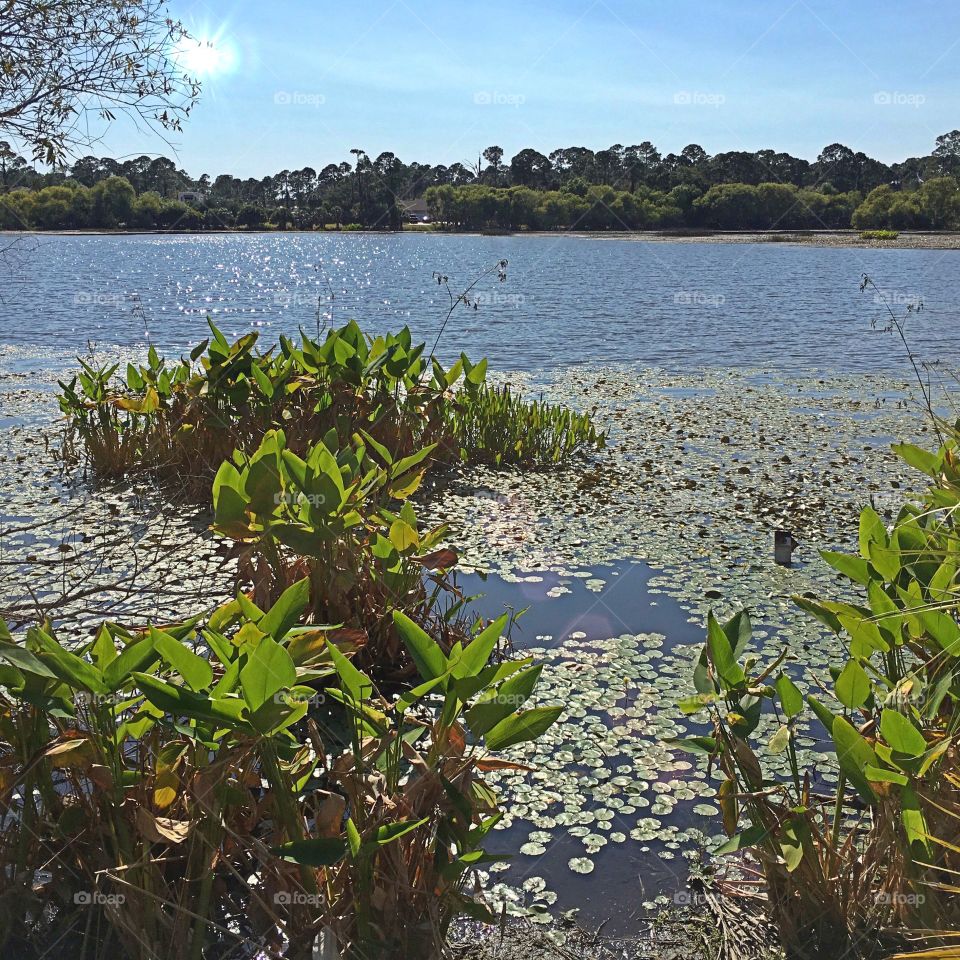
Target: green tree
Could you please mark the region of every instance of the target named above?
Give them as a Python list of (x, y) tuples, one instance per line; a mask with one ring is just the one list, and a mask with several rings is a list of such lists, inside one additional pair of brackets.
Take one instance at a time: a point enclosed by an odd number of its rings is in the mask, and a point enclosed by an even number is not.
[(955, 229), (960, 226), (960, 186), (955, 178), (946, 176), (933, 179), (923, 184), (919, 192), (919, 207), (933, 229)]
[(132, 224), (138, 227), (149, 229), (156, 228), (160, 223), (161, 218), (162, 202), (160, 195), (155, 192), (144, 192), (135, 201), (131, 217)]
[(513, 185), (543, 189), (548, 183), (552, 172), (552, 168), (549, 158), (535, 150), (528, 148), (521, 151), (512, 158), (510, 165), (510, 175)]
[(932, 155), (936, 165), (937, 172), (942, 175), (956, 177), (960, 174), (960, 130), (955, 130), (936, 137), (936, 143)]
[(113, 176), (97, 183), (92, 189), (92, 225), (107, 228), (111, 228), (130, 223), (136, 194), (132, 186), (125, 178)]
[(490, 146), (483, 151), (482, 158), (488, 162), (488, 169), (484, 172), (485, 178), (495, 186), (499, 185), (500, 179), (500, 174), (504, 152), (502, 148), (498, 146)]

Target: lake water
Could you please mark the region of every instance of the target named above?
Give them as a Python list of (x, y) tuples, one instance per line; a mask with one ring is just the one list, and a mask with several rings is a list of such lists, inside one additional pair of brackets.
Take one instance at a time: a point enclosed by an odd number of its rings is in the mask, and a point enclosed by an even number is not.
[(324, 320), (339, 323), (355, 317), (368, 329), (383, 331), (407, 322), (417, 336), (431, 344), (449, 304), (447, 293), (432, 277), (435, 271), (448, 275), (455, 294), (499, 258), (510, 261), (505, 283), (490, 277), (475, 288), (481, 302), (477, 311), (458, 308), (438, 352), (447, 355), (464, 348), (472, 358), (488, 356), (494, 368), (513, 370), (562, 367), (585, 362), (631, 361), (672, 370), (736, 366), (787, 372), (812, 369), (906, 371), (902, 352), (889, 336), (871, 330), (871, 321), (884, 321), (885, 311), (872, 292), (859, 293), (861, 274), (870, 274), (902, 315), (907, 303), (921, 298), (925, 308), (908, 322), (920, 355), (960, 359), (960, 277), (953, 268), (960, 256), (956, 251), (849, 249), (773, 243), (735, 244), (594, 239), (560, 236), (477, 237), (414, 234), (372, 235), (330, 233), (193, 236), (41, 236), (24, 240), (8, 256), (0, 296), (0, 342), (70, 355), (86, 350), (88, 342), (134, 346), (149, 340), (164, 350), (179, 351), (204, 338), (208, 313), (231, 337), (256, 328), (272, 343), (280, 332), (316, 331), (318, 298)]
[[(232, 337), (259, 328), (268, 343), (302, 325), (315, 332), (318, 296), (325, 324), (355, 317), (368, 329), (387, 330), (405, 323), (431, 344), (450, 302), (431, 274), (442, 270), (456, 292), (501, 257), (509, 261), (507, 281), (490, 278), (477, 287), (479, 310), (458, 310), (439, 352), (489, 356), (493, 370), (569, 370), (579, 364), (610, 363), (610, 369), (542, 377), (576, 407), (589, 392), (616, 439), (603, 461), (603, 482), (581, 486), (576, 472), (486, 475), (480, 489), (467, 477), (443, 503), (463, 556), (494, 575), (464, 574), (460, 584), (486, 616), (530, 607), (510, 636), (548, 665), (538, 695), (573, 707), (533, 765), (529, 786), (521, 776), (497, 783), (511, 814), (488, 848), (520, 854), (492, 869), (489, 884), (545, 882), (559, 909), (579, 908), (586, 925), (632, 936), (645, 928), (646, 901), (681, 894), (699, 831), (720, 832), (704, 771), (660, 742), (684, 731), (675, 702), (689, 686), (691, 652), (702, 640), (707, 605), (750, 605), (761, 639), (792, 643), (797, 662), (825, 671), (829, 651), (808, 653), (810, 628), (784, 600), (793, 593), (833, 591), (836, 578), (816, 560), (816, 547), (855, 544), (856, 513), (845, 498), (870, 491), (900, 501), (878, 448), (904, 433), (897, 394), (883, 377), (790, 380), (806, 369), (910, 375), (901, 347), (870, 327), (885, 311), (858, 283), (866, 271), (886, 291), (899, 314), (918, 297), (926, 306), (907, 322), (918, 353), (960, 362), (959, 287), (951, 251), (865, 250), (778, 244), (678, 243), (584, 238), (263, 234), (224, 236), (37, 237), (16, 245), (0, 272), (0, 465), (0, 547), (6, 564), (22, 563), (0, 600), (32, 618), (34, 594), (47, 603), (82, 585), (76, 617), (129, 619), (125, 602), (161, 621), (185, 616), (233, 590), (205, 523), (161, 499), (56, 479), (40, 426), (55, 422), (55, 373), (93, 340), (103, 360), (117, 344), (135, 351), (148, 340), (176, 355), (206, 336), (207, 313)], [(804, 550), (790, 571), (770, 563), (771, 503), (789, 510)], [(623, 362), (694, 373), (676, 378), (612, 366)], [(587, 876), (568, 865), (587, 853), (597, 868)], [(733, 368), (766, 368), (769, 378), (726, 373)], [(123, 590), (132, 550), (138, 573)]]

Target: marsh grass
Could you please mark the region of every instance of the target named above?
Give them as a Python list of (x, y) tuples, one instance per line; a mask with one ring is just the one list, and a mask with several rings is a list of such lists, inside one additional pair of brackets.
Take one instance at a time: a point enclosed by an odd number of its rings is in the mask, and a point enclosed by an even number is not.
[(589, 414), (575, 412), (561, 405), (552, 404), (539, 400), (527, 401), (504, 386), (496, 387), (483, 384), (476, 389), (456, 398), (445, 410), (447, 428), (463, 463), (483, 463), (496, 466), (507, 464), (541, 467), (558, 466), (578, 453), (603, 448), (607, 437), (595, 428)]

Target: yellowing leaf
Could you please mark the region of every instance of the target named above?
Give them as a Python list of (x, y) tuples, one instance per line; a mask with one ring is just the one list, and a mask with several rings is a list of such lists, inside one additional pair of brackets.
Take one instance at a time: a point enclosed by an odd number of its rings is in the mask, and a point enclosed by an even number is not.
[(390, 525), (389, 538), (391, 542), (398, 551), (402, 552), (419, 544), (419, 537), (416, 530), (405, 521), (399, 518)]

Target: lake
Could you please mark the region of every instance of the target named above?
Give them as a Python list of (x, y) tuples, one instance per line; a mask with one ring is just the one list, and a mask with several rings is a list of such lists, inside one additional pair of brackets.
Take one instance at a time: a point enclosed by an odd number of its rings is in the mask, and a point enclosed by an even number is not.
[(180, 351), (204, 338), (208, 313), (231, 337), (256, 328), (272, 343), (280, 332), (295, 333), (299, 324), (316, 333), (318, 297), (323, 321), (340, 324), (352, 317), (381, 332), (408, 323), (417, 337), (431, 344), (450, 302), (446, 290), (433, 279), (434, 271), (448, 275), (455, 294), (499, 258), (510, 261), (505, 283), (490, 277), (477, 287), (478, 310), (458, 309), (438, 352), (448, 356), (462, 349), (475, 359), (486, 355), (496, 369), (527, 370), (620, 360), (680, 371), (701, 367), (763, 368), (786, 373), (819, 368), (841, 371), (905, 371), (903, 353), (886, 335), (871, 330), (871, 321), (884, 322), (885, 311), (872, 292), (859, 293), (861, 274), (871, 275), (901, 315), (909, 302), (921, 299), (925, 309), (909, 322), (915, 347), (921, 355), (960, 359), (960, 327), (956, 322), (960, 290), (955, 251), (834, 248), (778, 243), (673, 242), (533, 235), (505, 236), (319, 234), (30, 236), (10, 252), (0, 302), (0, 344), (35, 347), (67, 356), (86, 350), (88, 344), (137, 346), (148, 340), (165, 350)]
[[(896, 509), (909, 482), (888, 451), (890, 438), (916, 438), (917, 418), (905, 402), (909, 366), (897, 342), (870, 329), (884, 307), (858, 288), (862, 272), (874, 276), (901, 314), (915, 297), (926, 305), (909, 323), (918, 353), (960, 360), (956, 314), (960, 282), (949, 270), (951, 251), (842, 249), (770, 243), (734, 244), (527, 236), (516, 237), (259, 234), (220, 236), (40, 236), (16, 245), (0, 300), (0, 551), (14, 575), (0, 592), (0, 610), (12, 620), (30, 622), (37, 598), (77, 631), (103, 618), (174, 620), (227, 598), (234, 587), (207, 521), (147, 490), (88, 483), (80, 472), (60, 478), (46, 441), (56, 439), (55, 377), (95, 340), (98, 359), (138, 352), (146, 340), (177, 354), (205, 337), (208, 312), (230, 337), (258, 328), (267, 343), (302, 324), (315, 333), (317, 297), (326, 323), (357, 317), (368, 330), (407, 324), (431, 345), (450, 301), (431, 273), (444, 270), (456, 291), (501, 257), (510, 261), (504, 284), (491, 277), (478, 287), (479, 310), (458, 310), (440, 350), (490, 357), (492, 371), (540, 371), (528, 378), (571, 407), (592, 407), (614, 441), (592, 471), (470, 471), (418, 505), (423, 523), (448, 522), (465, 567), (460, 584), (487, 617), (528, 607), (510, 638), (546, 664), (540, 697), (570, 708), (548, 737), (520, 758), (534, 770), (490, 774), (509, 812), (489, 845), (493, 852), (519, 855), (490, 865), (486, 882), (495, 897), (552, 897), (557, 909), (579, 908), (588, 926), (635, 935), (658, 894), (668, 903), (685, 892), (686, 871), (719, 836), (714, 788), (701, 765), (663, 744), (664, 737), (705, 732), (678, 713), (708, 610), (752, 609), (758, 646), (789, 647), (796, 680), (825, 669), (841, 655), (788, 599), (793, 594), (835, 595), (837, 578), (817, 557), (817, 547), (853, 548), (859, 509), (868, 496), (883, 510)], [(772, 563), (772, 528), (791, 528), (803, 546), (790, 570)], [(813, 765), (820, 734), (804, 725), (800, 745)]]

